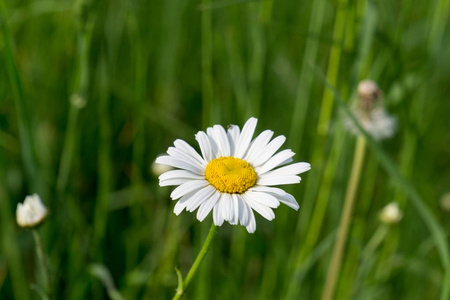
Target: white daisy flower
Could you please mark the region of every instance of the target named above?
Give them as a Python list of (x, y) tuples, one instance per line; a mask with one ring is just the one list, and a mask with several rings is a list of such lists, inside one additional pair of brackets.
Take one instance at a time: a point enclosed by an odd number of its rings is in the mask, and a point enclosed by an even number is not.
[(35, 194), (26, 197), (23, 204), (22, 203), (18, 203), (16, 211), (16, 220), (19, 226), (24, 227), (34, 227), (40, 224), (46, 217), (48, 213), (47, 209), (42, 202), (40, 198), (37, 194)]
[(303, 162), (291, 164), (294, 153), (290, 150), (284, 150), (275, 154), (287, 139), (283, 136), (279, 136), (271, 140), (274, 131), (268, 130), (264, 131), (252, 141), (257, 122), (257, 118), (250, 118), (246, 123), (241, 132), (239, 127), (235, 125), (230, 125), (227, 131), (219, 125), (208, 128), (206, 132), (200, 131), (194, 136), (200, 145), (201, 155), (183, 140), (175, 140), (174, 145), (167, 150), (168, 156), (161, 156), (156, 159), (157, 163), (171, 166), (179, 169), (166, 172), (159, 177), (160, 186), (178, 186), (171, 194), (171, 198), (178, 201), (175, 206), (174, 213), (178, 215), (185, 209), (193, 213), (197, 208), (197, 219), (202, 222), (212, 210), (215, 225), (220, 226), (226, 221), (233, 225), (242, 224), (251, 234), (257, 229), (253, 209), (268, 220), (273, 220), (275, 216), (272, 208), (278, 207), (282, 203), (298, 211), (299, 206), (294, 197), (283, 190), (272, 186), (300, 183), (301, 178), (296, 175), (310, 170), (310, 164)]

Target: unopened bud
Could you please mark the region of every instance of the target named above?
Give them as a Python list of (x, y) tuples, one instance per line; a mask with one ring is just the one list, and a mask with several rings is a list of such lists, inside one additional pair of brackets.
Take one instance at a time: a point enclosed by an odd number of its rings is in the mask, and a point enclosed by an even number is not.
[(378, 99), (382, 97), (382, 92), (380, 88), (378, 87), (377, 83), (371, 80), (364, 80), (359, 83), (357, 91), (358, 91), (358, 97), (360, 101), (360, 105), (363, 110), (367, 112), (370, 112), (373, 108)]
[(390, 203), (384, 207), (380, 214), (380, 219), (383, 223), (388, 224), (388, 225), (397, 223), (402, 219), (403, 215), (399, 207), (398, 203), (394, 202)]
[(46, 217), (48, 213), (47, 209), (42, 202), (40, 198), (37, 194), (35, 194), (26, 197), (23, 203), (18, 203), (16, 211), (16, 220), (19, 226), (24, 227), (35, 227), (43, 222)]
[(86, 106), (86, 102), (87, 102), (85, 98), (78, 94), (73, 94), (70, 99), (71, 104), (76, 107), (76, 108), (81, 109)]
[(173, 167), (167, 165), (161, 164), (159, 164), (154, 161), (151, 166), (151, 170), (153, 175), (156, 177), (158, 177), (162, 174), (171, 170), (173, 170)]

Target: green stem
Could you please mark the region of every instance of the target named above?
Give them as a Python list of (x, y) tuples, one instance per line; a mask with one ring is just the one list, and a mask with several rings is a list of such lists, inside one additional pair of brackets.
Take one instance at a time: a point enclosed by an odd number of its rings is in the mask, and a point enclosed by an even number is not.
[(347, 189), (344, 202), (344, 206), (341, 217), (340, 225), (339, 225), (337, 238), (333, 252), (331, 261), (327, 276), (324, 292), (321, 300), (331, 300), (333, 297), (342, 260), (344, 249), (347, 239), (351, 217), (354, 205), (356, 192), (359, 182), (365, 151), (365, 137), (359, 136), (356, 143), (354, 156), (350, 179)]
[(217, 227), (213, 223), (210, 228), (208, 235), (194, 263), (188, 273), (184, 281), (179, 279), (179, 285), (176, 293), (173, 298), (173, 300), (180, 299), (185, 293), (192, 279), (196, 273), (200, 265), (204, 259), (208, 251), (215, 236), (217, 231)]
[(37, 258), (40, 265), (42, 275), (42, 279), (44, 287), (44, 289), (47, 299), (50, 299), (51, 292), (50, 287), (48, 270), (43, 248), (39, 234), (36, 229), (32, 229), (32, 232), (36, 247)]

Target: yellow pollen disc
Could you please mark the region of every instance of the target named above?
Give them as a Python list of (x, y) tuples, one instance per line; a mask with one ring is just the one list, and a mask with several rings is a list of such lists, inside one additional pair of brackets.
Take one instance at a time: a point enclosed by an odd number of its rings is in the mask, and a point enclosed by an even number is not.
[(233, 157), (220, 157), (210, 161), (206, 167), (205, 174), (206, 180), (219, 191), (223, 193), (236, 194), (242, 194), (255, 185), (257, 180), (257, 175), (252, 166), (247, 162), (241, 159)]

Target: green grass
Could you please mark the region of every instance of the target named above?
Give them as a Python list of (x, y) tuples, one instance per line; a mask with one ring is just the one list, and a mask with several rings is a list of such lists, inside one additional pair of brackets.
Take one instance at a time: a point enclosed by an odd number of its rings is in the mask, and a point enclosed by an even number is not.
[[(257, 231), (250, 236), (242, 226), (220, 226), (211, 248), (190, 285), (186, 299), (318, 299), (322, 297), (349, 180), (356, 139), (344, 129), (343, 118), (356, 99), (356, 84), (365, 77), (377, 81), (384, 94), (384, 105), (398, 120), (398, 130), (394, 137), (383, 141), (368, 140), (336, 287), (335, 299), (447, 299), (450, 292), (449, 213), (439, 207), (439, 198), (450, 189), (450, 109), (448, 80), (450, 76), (449, 1), (332, 1), (104, 1), (34, 1), (0, 0), (0, 299), (39, 299), (43, 279), (31, 231), (18, 228), (15, 222), (15, 207), (27, 195), (38, 192), (51, 213), (38, 231), (48, 263), (50, 286), (54, 299), (171, 299), (178, 285), (176, 266), (185, 278), (213, 222), (210, 215), (201, 225), (190, 212), (175, 216), (169, 188), (160, 188), (150, 164), (179, 137), (197, 148), (194, 134), (214, 124), (243, 124), (250, 116), (259, 117), (258, 133), (267, 128), (287, 137), (286, 146), (297, 153), (294, 160), (312, 162), (312, 171), (303, 174), (301, 184), (285, 188), (300, 202), (299, 212), (280, 206), (272, 223), (257, 215)], [(384, 228), (377, 215), (391, 200), (399, 203), (405, 215), (399, 224)], [(84, 107), (70, 100), (84, 98)]]

